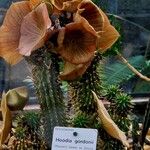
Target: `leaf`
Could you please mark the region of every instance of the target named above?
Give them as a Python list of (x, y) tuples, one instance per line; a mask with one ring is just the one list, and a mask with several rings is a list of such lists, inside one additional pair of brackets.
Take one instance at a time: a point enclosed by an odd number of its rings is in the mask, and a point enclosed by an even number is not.
[[(136, 75), (126, 66), (126, 65), (119, 61), (118, 62), (104, 66), (104, 73), (103, 73), (104, 75), (103, 80), (105, 81), (106, 85), (110, 85), (111, 84), (116, 85), (121, 84), (121, 83), (130, 79)], [(140, 56), (135, 56), (128, 59), (129, 63), (132, 65), (140, 72), (144, 70), (148, 67), (148, 64), (145, 58), (143, 57), (145, 56), (138, 55)]]
[(129, 147), (129, 142), (128, 144), (127, 138), (124, 132), (122, 132), (111, 118), (106, 109), (104, 106), (104, 105), (101, 100), (99, 100), (96, 94), (94, 94), (96, 93), (92, 91), (94, 98), (97, 103), (98, 111), (97, 109), (98, 115), (99, 117), (103, 126), (103, 127), (108, 134), (114, 138), (120, 140), (124, 146)]
[(22, 86), (24, 87), (19, 87), (8, 91), (6, 95), (7, 104), (9, 108), (11, 111), (22, 110), (24, 107), (28, 99), (28, 92), (26, 88), (27, 87)]
[(1, 130), (0, 133), (0, 147), (1, 147), (3, 143), (4, 143), (8, 136), (11, 130), (11, 128), (12, 118), (11, 113), (7, 105), (6, 96), (6, 95), (4, 92), (2, 96), (1, 107), (3, 122), (3, 124), (0, 130)]

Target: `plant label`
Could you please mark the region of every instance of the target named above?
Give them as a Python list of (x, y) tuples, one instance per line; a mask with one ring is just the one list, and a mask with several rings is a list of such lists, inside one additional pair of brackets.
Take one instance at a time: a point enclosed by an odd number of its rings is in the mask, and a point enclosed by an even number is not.
[(96, 150), (97, 139), (97, 135), (98, 133), (97, 129), (78, 128), (63, 127), (55, 127), (54, 130), (52, 144), (52, 150)]

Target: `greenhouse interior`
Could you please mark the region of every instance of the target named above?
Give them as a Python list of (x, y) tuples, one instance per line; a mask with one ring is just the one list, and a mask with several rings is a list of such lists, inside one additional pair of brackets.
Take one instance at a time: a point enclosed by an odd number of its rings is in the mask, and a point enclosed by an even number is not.
[(150, 150), (150, 0), (0, 0), (0, 150)]

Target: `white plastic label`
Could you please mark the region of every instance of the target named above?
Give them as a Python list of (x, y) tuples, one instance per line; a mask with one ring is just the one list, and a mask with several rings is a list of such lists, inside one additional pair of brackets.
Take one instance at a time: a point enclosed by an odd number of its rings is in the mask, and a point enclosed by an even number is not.
[(98, 133), (97, 129), (93, 129), (79, 128), (61, 127), (55, 127), (54, 129), (52, 145), (52, 150), (96, 150), (97, 139), (97, 135)]

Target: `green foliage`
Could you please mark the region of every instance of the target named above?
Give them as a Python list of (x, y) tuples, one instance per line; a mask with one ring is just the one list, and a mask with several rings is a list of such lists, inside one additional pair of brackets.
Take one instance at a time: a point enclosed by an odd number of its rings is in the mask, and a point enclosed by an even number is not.
[(20, 140), (25, 138), (26, 128), (18, 127), (17, 126), (15, 133), (16, 131), (15, 136)]
[(14, 124), (15, 124), (13, 136), (16, 138), (16, 141), (14, 145), (11, 146), (15, 149), (27, 149), (25, 148), (32, 149), (46, 149), (46, 145), (42, 137), (43, 137), (41, 126), (40, 118), (41, 120), (41, 118), (39, 113), (33, 112), (25, 112), (18, 116), (17, 117)]
[[(130, 117), (133, 106), (131, 102), (131, 97), (125, 93), (117, 86), (114, 85), (104, 86), (103, 98), (104, 97), (110, 102), (110, 106), (108, 107), (108, 111), (113, 121), (117, 124), (119, 128), (127, 134), (129, 130), (130, 124), (131, 126), (131, 121)], [(104, 142), (104, 146), (103, 149), (106, 150), (123, 150), (124, 148), (120, 142), (118, 140), (114, 139), (107, 134), (102, 128), (100, 131), (101, 135), (102, 133), (101, 137)]]
[[(104, 78), (103, 80), (105, 81), (106, 85), (119, 85), (125, 81), (126, 81), (130, 79), (136, 75), (124, 64), (118, 61), (119, 62), (116, 62), (112, 64), (108, 64), (106, 65), (103, 73), (104, 73)], [(146, 68), (148, 67), (147, 64), (147, 62), (145, 58), (143, 57), (145, 56), (138, 55), (140, 56), (135, 56), (128, 59), (128, 62), (141, 72), (142, 71)]]
[(128, 111), (132, 109), (130, 109), (131, 107), (131, 97), (125, 93), (119, 93), (121, 94), (117, 94), (115, 100), (114, 99), (115, 105), (116, 113), (122, 116), (125, 115), (127, 116), (130, 112)]
[(41, 117), (39, 113), (33, 112), (30, 112), (26, 113), (21, 116), (20, 115), (21, 119), (20, 117), (21, 121), (20, 123), (22, 123), (28, 126), (33, 130), (35, 130), (39, 127), (40, 123), (40, 119)]
[(117, 95), (121, 93), (121, 89), (120, 91), (119, 86), (109, 85), (108, 87), (104, 89), (104, 93), (103, 94), (106, 98), (107, 99), (110, 101), (114, 101), (114, 99), (116, 96)]
[[(24, 132), (26, 128), (30, 128), (30, 130), (34, 131), (32, 132), (36, 132), (36, 131), (40, 126), (40, 119), (41, 117), (39, 113), (33, 112), (25, 112), (27, 113), (23, 113), (22, 115), (17, 116), (16, 120), (14, 121), (16, 122), (18, 127), (17, 129), (19, 132), (20, 134), (21, 132), (20, 136), (22, 133), (23, 132)], [(27, 127), (23, 129), (22, 132), (20, 130), (20, 128), (24, 128), (22, 127)]]
[(73, 123), (75, 127), (87, 127), (84, 125), (88, 125), (90, 122), (89, 116), (85, 114), (81, 113), (82, 114), (79, 114), (76, 116), (75, 117), (73, 120)]
[(107, 100), (111, 102), (111, 104), (108, 111), (109, 111), (111, 116), (112, 116), (112, 118), (121, 129), (125, 132), (126, 132), (130, 129), (129, 128), (131, 121), (129, 117), (129, 116), (131, 113), (133, 106), (133, 104), (131, 102), (131, 97), (118, 88), (118, 86), (113, 85), (109, 85), (111, 86), (105, 87), (105, 95), (104, 95), (107, 99)]

